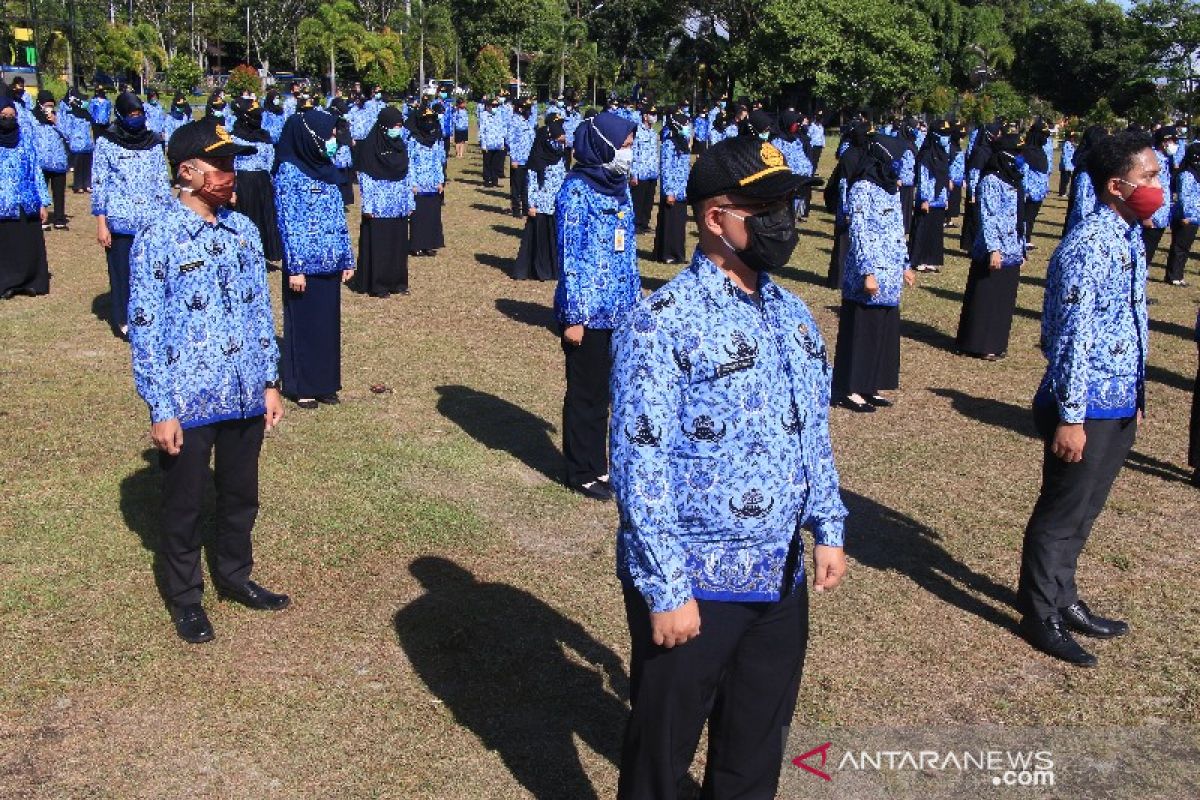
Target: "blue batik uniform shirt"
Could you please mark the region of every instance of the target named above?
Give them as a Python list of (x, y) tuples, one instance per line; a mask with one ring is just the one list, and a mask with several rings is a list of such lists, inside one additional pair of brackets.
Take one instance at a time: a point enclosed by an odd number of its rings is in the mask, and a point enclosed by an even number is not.
[(354, 269), (354, 261), (341, 193), (336, 185), (311, 178), (290, 162), (283, 162), (273, 176), (276, 208), (284, 251), (284, 265), (290, 274), (326, 274)]
[(699, 249), (688, 268), (641, 303), (614, 333), (610, 440), (613, 485), (618, 504), (617, 574), (641, 593), (653, 613), (676, 609), (693, 599), (744, 602), (774, 602), (804, 582), (803, 556), (798, 553), (791, 585), (785, 585), (788, 555), (802, 525), (813, 531), (817, 545), (843, 546), (844, 509), (828, 431), (830, 372), (822, 336), (805, 304), (760, 273), (757, 300), (739, 290)]
[(1001, 256), (1001, 267), (1019, 266), (1025, 259), (1025, 247), (1024, 232), (1018, 229), (1018, 191), (994, 174), (988, 174), (978, 182), (978, 196), (980, 223), (971, 253), (973, 259), (989, 258), (991, 252), (999, 252)]
[(246, 216), (221, 208), (211, 224), (176, 200), (135, 238), (130, 260), (129, 336), (135, 384), (155, 423), (177, 418), (184, 429), (230, 420), (260, 417), (266, 413), (263, 393), (267, 382), (278, 380), (278, 351), (259, 231)]
[(1056, 407), (1063, 423), (1083, 423), (1085, 419), (1133, 417), (1144, 405), (1144, 381), (1148, 342), (1148, 327), (1145, 294), (1147, 267), (1140, 224), (1127, 222), (1116, 212), (1102, 204), (1065, 237), (1053, 254), (1048, 267), (1041, 328), (1041, 347), (1049, 363), (1035, 400), (1039, 405)]
[(659, 177), (659, 138), (652, 126), (639, 123), (635, 133), (633, 152), (632, 177), (639, 181), (656, 181)]
[(51, 206), (51, 199), (44, 175), (38, 163), (38, 156), (27, 129), (20, 129), (20, 142), (14, 147), (0, 147), (0, 219), (15, 219), (21, 216), (37, 216), (43, 207)]
[[(568, 175), (556, 198), (556, 224), (561, 271), (554, 298), (555, 316), (562, 327), (579, 324), (592, 329), (613, 329), (641, 295), (641, 282), (636, 263), (637, 249), (632, 205), (628, 190), (619, 198), (597, 192), (580, 177)], [(619, 240), (624, 247), (616, 247)]]
[(101, 138), (96, 144), (93, 160), (91, 208), (93, 216), (105, 215), (110, 232), (118, 234), (135, 234), (162, 214), (163, 210), (174, 201), (170, 188), (167, 164), (162, 146), (154, 146), (144, 150), (125, 149), (108, 138)]
[[(852, 185), (847, 195), (847, 214), (849, 223), (848, 246), (842, 281), (842, 294), (844, 298), (863, 305), (878, 306), (899, 306), (903, 285), (903, 274), (910, 266), (899, 193), (891, 193), (868, 180), (859, 180)], [(867, 275), (874, 275), (880, 290), (873, 296), (864, 289), (864, 281)]]
[(55, 125), (37, 122), (33, 127), (35, 149), (37, 153), (41, 170), (52, 173), (66, 173), (68, 168), (67, 138)]

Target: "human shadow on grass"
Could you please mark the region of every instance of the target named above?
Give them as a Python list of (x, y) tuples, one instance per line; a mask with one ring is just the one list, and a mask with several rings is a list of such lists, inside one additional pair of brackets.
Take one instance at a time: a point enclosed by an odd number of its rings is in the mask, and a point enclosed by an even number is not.
[(481, 253), (475, 253), (475, 258), (476, 262), (482, 265), (496, 268), (507, 275), (511, 270), (514, 261), (514, 257), (505, 257), (489, 253)]
[(482, 203), (472, 203), (470, 207), (475, 210), (500, 214), (511, 217), (511, 209), (502, 206)]
[(620, 657), (579, 625), (530, 592), (504, 583), (479, 581), (471, 572), (447, 558), (428, 556), (415, 559), (408, 567), (425, 592), (395, 612), (392, 620), (396, 637), (414, 671), (452, 714), (455, 721), (475, 734), (487, 750), (496, 752), (516, 780), (536, 799), (598, 797), (581, 762), (575, 737), (616, 766), (627, 712), (628, 681)]
[[(1016, 634), (1017, 630), (1016, 618), (1007, 612), (1017, 608), (1016, 592), (986, 575), (975, 571), (952, 555), (946, 548), (940, 534), (917, 520), (855, 493), (842, 489), (842, 497), (850, 513), (846, 521), (845, 548), (847, 554), (866, 567), (905, 575), (922, 588), (947, 603)], [(975, 595), (982, 595), (992, 602), (986, 602)]]
[(490, 449), (507, 452), (529, 467), (553, 481), (560, 480), (563, 468), (562, 457), (552, 437), (556, 430), (555, 426), (538, 416), (498, 396), (459, 385), (437, 386), (438, 395), (437, 410), (444, 417), (458, 426), (471, 437)]
[(137, 535), (143, 548), (154, 555), (152, 570), (157, 590), (165, 608), (170, 612), (170, 605), (165, 592), (165, 585), (163, 579), (164, 565), (159, 554), (161, 486), (162, 479), (159, 464), (159, 451), (149, 447), (142, 454), (144, 465), (122, 480), (119, 491), (119, 507), (127, 527)]
[(523, 232), (523, 229), (512, 225), (498, 224), (491, 225), (492, 230), (500, 234), (518, 238), (522, 236)]
[[(953, 409), (962, 416), (989, 425), (1001, 428), (1035, 439), (1040, 438), (1033, 422), (1032, 408), (989, 398), (975, 397), (954, 389), (944, 388), (930, 388), (931, 393), (950, 400)], [(1126, 468), (1168, 481), (1190, 481), (1191, 471), (1131, 449), (1124, 464)]]
[(557, 336), (559, 332), (559, 327), (552, 308), (540, 304), (524, 301), (504, 298), (500, 298), (495, 301), (495, 307), (500, 313), (512, 320), (534, 327), (546, 329)]
[(957, 352), (957, 343), (955, 337), (929, 324), (911, 319), (906, 319), (902, 317), (900, 323), (901, 335), (905, 338), (926, 344), (937, 349), (952, 353)]

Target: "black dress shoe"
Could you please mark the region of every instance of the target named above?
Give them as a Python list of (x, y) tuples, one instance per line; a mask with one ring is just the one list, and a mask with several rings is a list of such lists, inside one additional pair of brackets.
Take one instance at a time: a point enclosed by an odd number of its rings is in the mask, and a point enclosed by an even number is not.
[(607, 502), (613, 500), (613, 492), (606, 482), (596, 480), (574, 487), (576, 491), (588, 498), (602, 502)]
[(203, 643), (213, 640), (215, 636), (212, 626), (201, 604), (194, 604), (179, 607), (174, 616), (174, 623), (177, 634), (184, 641), (193, 644)]
[(867, 403), (877, 408), (889, 408), (893, 406), (893, 402), (879, 395), (873, 395), (866, 398)]
[(314, 410), (318, 408), (319, 404), (317, 400), (309, 398), (310, 399), (297, 399), (296, 404), (299, 408), (307, 410)]
[(326, 405), (340, 405), (340, 400), (336, 392), (328, 395), (320, 396), (316, 398), (317, 402)]
[(248, 581), (241, 587), (218, 586), (218, 593), (224, 599), (233, 601), (252, 609), (259, 610), (279, 611), (285, 609), (290, 603), (290, 599), (287, 595), (274, 593), (261, 587), (253, 581)]
[(1068, 628), (1072, 631), (1093, 637), (1106, 639), (1125, 635), (1129, 630), (1128, 624), (1122, 621), (1104, 618), (1093, 614), (1084, 601), (1080, 600), (1070, 606), (1060, 609), (1060, 613)]
[(848, 397), (843, 397), (837, 402), (841, 407), (849, 409), (858, 413), (874, 413), (876, 408), (868, 402), (861, 402), (855, 401)]
[(1050, 615), (1043, 622), (1031, 617), (1022, 618), (1020, 625), (1021, 631), (1031, 645), (1046, 654), (1077, 666), (1094, 667), (1098, 662), (1096, 657), (1087, 651), (1076, 642), (1064, 625), (1062, 618), (1057, 615)]

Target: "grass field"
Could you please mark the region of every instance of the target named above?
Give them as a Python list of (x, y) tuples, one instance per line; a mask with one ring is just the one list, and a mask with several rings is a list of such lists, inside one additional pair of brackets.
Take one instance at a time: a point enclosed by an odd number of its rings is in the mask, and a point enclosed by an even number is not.
[[(411, 296), (383, 301), (347, 294), (343, 302), (344, 404), (309, 413), (292, 407), (262, 452), (262, 509), (255, 535), (258, 581), (293, 595), (293, 608), (273, 616), (206, 599), (218, 641), (198, 648), (177, 641), (152, 579), (157, 489), (144, 406), (133, 390), (127, 347), (107, 331), (107, 273), (84, 198), (68, 194), (72, 230), (47, 234), (53, 278), (51, 296), (0, 303), (0, 798), (580, 798), (613, 796), (625, 705), (627, 638), (613, 564), (615, 509), (580, 498), (559, 485), (562, 360), (550, 313), (553, 285), (511, 282), (503, 270), (516, 252), (520, 221), (508, 216), (506, 191), (481, 188), (479, 156), (451, 162), (446, 213), (448, 245), (436, 258), (412, 260)], [(836, 594), (813, 597), (813, 637), (794, 728), (981, 725), (1119, 728), (1192, 724), (1200, 711), (1200, 593), (1197, 588), (1200, 494), (1186, 482), (1185, 447), (1196, 351), (1191, 339), (1198, 292), (1161, 284), (1163, 249), (1153, 269), (1148, 418), (1080, 565), (1080, 583), (1094, 607), (1129, 619), (1131, 636), (1096, 646), (1100, 669), (1072, 670), (1033, 651), (1015, 636), (1014, 592), (1021, 535), (1038, 487), (1040, 453), (1027, 408), (1045, 363), (1036, 347), (1043, 277), (1066, 204), (1050, 198), (1022, 284), (1009, 358), (996, 364), (964, 359), (951, 353), (967, 261), (954, 249), (942, 274), (924, 277), (904, 298), (902, 385), (896, 409), (866, 417), (832, 411), (832, 433), (847, 506), (850, 577)], [(808, 301), (832, 350), (838, 294), (823, 287), (832, 221), (815, 212), (781, 281)], [(642, 260), (647, 286), (657, 286), (679, 269)], [(1184, 798), (1196, 794), (1143, 789), (1131, 796)], [(277, 320), (279, 280), (272, 275)]]

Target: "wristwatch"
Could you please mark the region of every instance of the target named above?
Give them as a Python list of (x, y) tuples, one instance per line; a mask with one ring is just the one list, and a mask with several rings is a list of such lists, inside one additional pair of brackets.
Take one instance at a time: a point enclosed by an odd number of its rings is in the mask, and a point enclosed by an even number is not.
[(279, 390), (281, 387), (281, 380), (277, 379), (272, 381), (266, 381), (264, 386), (264, 390), (270, 389)]

